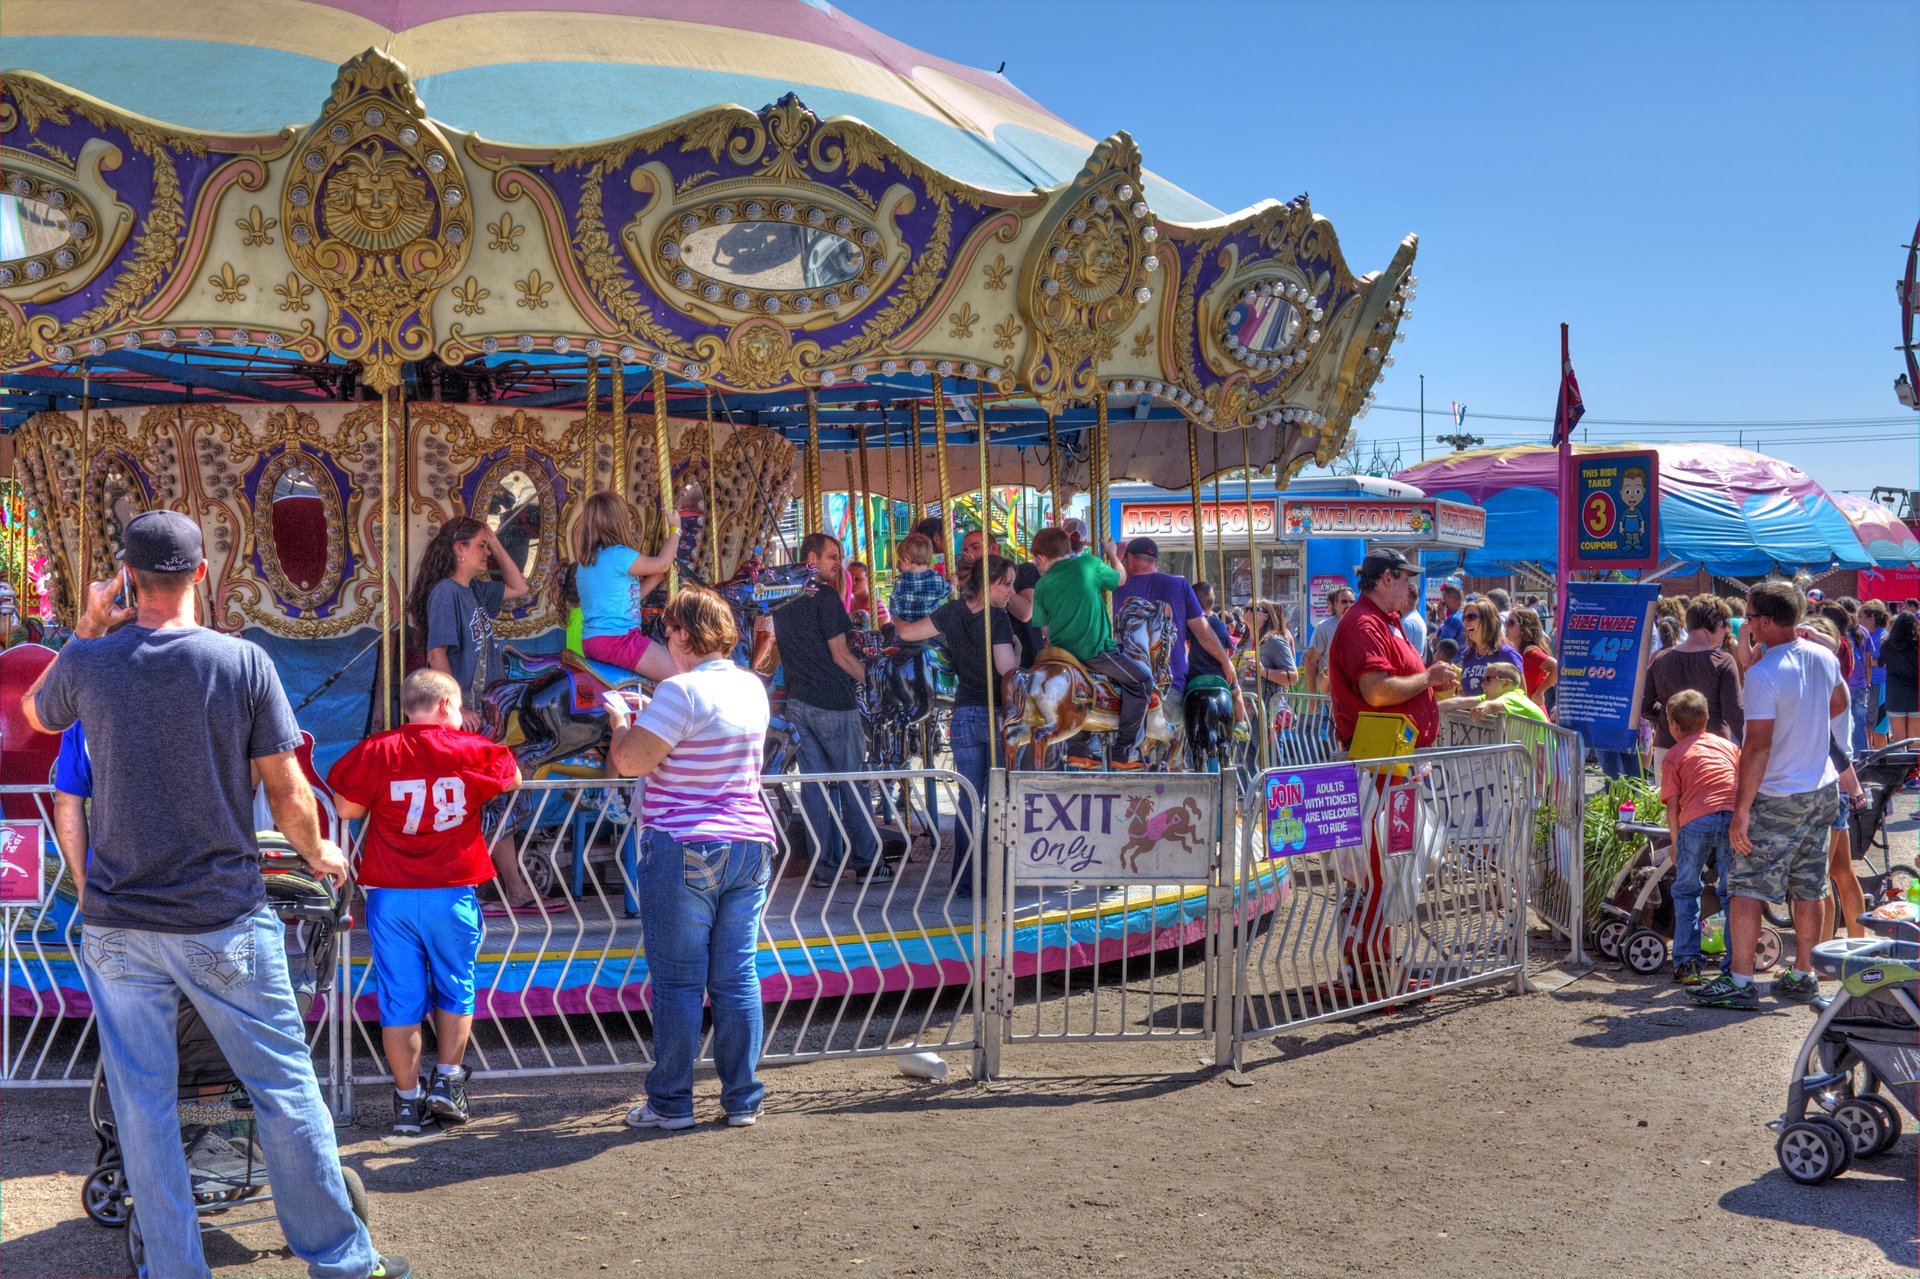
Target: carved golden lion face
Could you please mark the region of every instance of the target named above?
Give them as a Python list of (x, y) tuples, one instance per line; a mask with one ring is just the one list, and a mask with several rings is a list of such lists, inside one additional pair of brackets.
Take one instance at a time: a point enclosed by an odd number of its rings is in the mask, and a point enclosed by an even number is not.
[(364, 251), (385, 252), (420, 238), (432, 223), (434, 205), (425, 181), (414, 172), (405, 157), (373, 142), (347, 155), (326, 181), (323, 198), (329, 235)]

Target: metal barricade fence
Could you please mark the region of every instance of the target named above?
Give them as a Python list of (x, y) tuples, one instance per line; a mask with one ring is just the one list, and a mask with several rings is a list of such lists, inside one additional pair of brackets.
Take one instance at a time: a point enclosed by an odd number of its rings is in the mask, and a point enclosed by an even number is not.
[[(979, 803), (963, 777), (943, 769), (764, 778), (763, 790), (777, 839), (754, 959), (765, 1004), (765, 1062), (979, 1049), (981, 918), (972, 903), (982, 900)], [(477, 978), (472, 1051), (477, 1074), (508, 1076), (643, 1069), (652, 1061), (646, 1014), (652, 999), (640, 913), (641, 857), (647, 835), (632, 807), (633, 782), (595, 778), (528, 782), (504, 800), (490, 837), (495, 866), (524, 880), (538, 900), (531, 910), (490, 909)], [(380, 1045), (377, 992), (370, 962), (354, 957), (339, 1006), (352, 1046), (348, 1076), (356, 1084), (389, 1079)], [(882, 852), (893, 865), (890, 879), (856, 873), (852, 866)], [(700, 1048), (703, 1061), (711, 1058), (711, 1030)], [(957, 855), (965, 865), (957, 884), (951, 878)]]
[(1229, 903), (1241, 888), (1232, 881), (1230, 848), (1238, 807), (1234, 774), (1043, 773), (995, 771), (992, 783), (994, 814), (988, 893), (1001, 907), (989, 920), (987, 985), (995, 1022), (986, 1068), (998, 1071), (999, 1045), (1037, 1041), (1068, 1042), (1210, 1038), (1219, 1019), (1216, 1004), (1229, 990), (1217, 977)]
[[(1508, 978), (1524, 979), (1531, 783), (1529, 755), (1518, 745), (1420, 752), (1400, 759), (1269, 770), (1252, 789), (1241, 818), (1240, 880), (1279, 862), (1276, 908), (1263, 917), (1248, 899), (1236, 912), (1238, 1020), (1233, 1049), (1236, 1061), (1246, 1041), (1272, 1032), (1394, 1005), (1428, 994)], [(1345, 839), (1337, 847), (1292, 846), (1293, 829), (1269, 832), (1266, 810), (1268, 783), (1295, 784), (1293, 793), (1346, 798)]]
[(1440, 745), (1463, 746), (1506, 742), (1523, 746), (1531, 762), (1533, 785), (1529, 810), (1529, 878), (1531, 910), (1536, 917), (1567, 940), (1572, 963), (1585, 963), (1584, 878), (1584, 743), (1579, 734), (1556, 725), (1513, 715), (1492, 716), (1476, 721), (1466, 714), (1452, 711), (1442, 714)]
[(1340, 758), (1342, 754), (1334, 729), (1329, 695), (1284, 690), (1267, 694), (1270, 757), (1275, 767), (1319, 764)]

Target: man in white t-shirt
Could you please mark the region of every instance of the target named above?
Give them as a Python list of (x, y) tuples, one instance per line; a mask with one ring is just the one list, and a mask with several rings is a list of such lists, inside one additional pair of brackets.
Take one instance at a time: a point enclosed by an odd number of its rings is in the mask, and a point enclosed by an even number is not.
[(1326, 599), (1329, 615), (1313, 627), (1303, 665), (1306, 678), (1306, 691), (1316, 693), (1327, 692), (1327, 662), (1333, 636), (1340, 619), (1356, 600), (1354, 589), (1344, 583), (1328, 592)]
[(1730, 838), (1735, 857), (1728, 879), (1732, 901), (1728, 911), (1730, 972), (1690, 993), (1697, 1004), (1749, 1010), (1758, 1007), (1752, 972), (1763, 904), (1791, 900), (1796, 946), (1795, 971), (1773, 981), (1771, 993), (1778, 999), (1806, 1002), (1818, 994), (1818, 980), (1810, 968), (1812, 949), (1819, 939), (1822, 903), (1828, 892), (1827, 849), (1839, 802), (1838, 775), (1831, 758), (1834, 718), (1847, 712), (1850, 700), (1834, 653), (1796, 636), (1805, 600), (1789, 582), (1766, 582), (1753, 588), (1747, 598), (1747, 632), (1767, 649), (1747, 673), (1743, 691), (1746, 719)]

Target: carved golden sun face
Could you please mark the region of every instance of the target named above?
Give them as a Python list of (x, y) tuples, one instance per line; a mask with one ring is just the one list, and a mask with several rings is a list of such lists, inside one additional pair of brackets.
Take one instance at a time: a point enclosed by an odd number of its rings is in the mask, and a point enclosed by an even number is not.
[(326, 181), (324, 196), (328, 234), (364, 251), (385, 252), (420, 238), (431, 224), (434, 206), (425, 181), (415, 174), (404, 156), (373, 143), (348, 154)]
[(1112, 295), (1120, 286), (1126, 267), (1121, 259), (1122, 249), (1113, 223), (1108, 218), (1096, 218), (1087, 222), (1085, 229), (1067, 240), (1066, 281), (1076, 296), (1086, 301), (1096, 301)]

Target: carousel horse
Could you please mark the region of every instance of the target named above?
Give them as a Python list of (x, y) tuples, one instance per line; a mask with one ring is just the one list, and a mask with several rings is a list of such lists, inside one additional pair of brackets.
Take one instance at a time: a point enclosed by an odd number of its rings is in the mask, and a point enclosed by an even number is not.
[(1232, 692), (1224, 677), (1210, 675), (1191, 676), (1185, 688), (1184, 709), (1184, 732), (1189, 768), (1202, 772), (1218, 772), (1228, 764), (1234, 748), (1234, 712)]
[[(519, 759), (522, 775), (533, 779), (562, 762), (597, 751), (603, 755), (611, 732), (602, 697), (614, 689), (645, 689), (648, 683), (630, 672), (617, 679), (616, 670), (569, 652), (534, 654), (508, 646), (503, 649), (509, 675), (489, 685), (482, 696), (483, 733), (510, 746)], [(752, 560), (716, 590), (732, 606), (743, 640), (735, 658), (760, 673), (771, 643), (756, 634), (755, 622), (810, 589), (811, 573), (802, 564), (764, 568)], [(769, 749), (777, 751), (779, 744), (770, 730)]]
[(870, 766), (882, 770), (903, 768), (920, 741), (919, 729), (934, 711), (936, 692), (934, 649), (927, 645), (900, 642), (881, 632), (860, 632), (856, 637), (868, 676), (860, 697), (863, 720), (867, 731)]
[[(1120, 693), (1108, 678), (1091, 672), (1067, 651), (1051, 646), (1039, 652), (1032, 668), (1015, 676), (1009, 716), (1004, 727), (1004, 746), (1008, 760), (1019, 761), (1018, 749), (1029, 748), (1029, 767), (1048, 767), (1050, 749), (1081, 733), (1110, 736), (1119, 728)], [(1141, 598), (1125, 600), (1115, 617), (1115, 633), (1123, 650), (1144, 658), (1153, 675), (1153, 692), (1142, 728), (1142, 759), (1151, 768), (1165, 768), (1178, 743), (1180, 728), (1165, 717), (1163, 696), (1170, 685), (1174, 624), (1167, 606)]]

